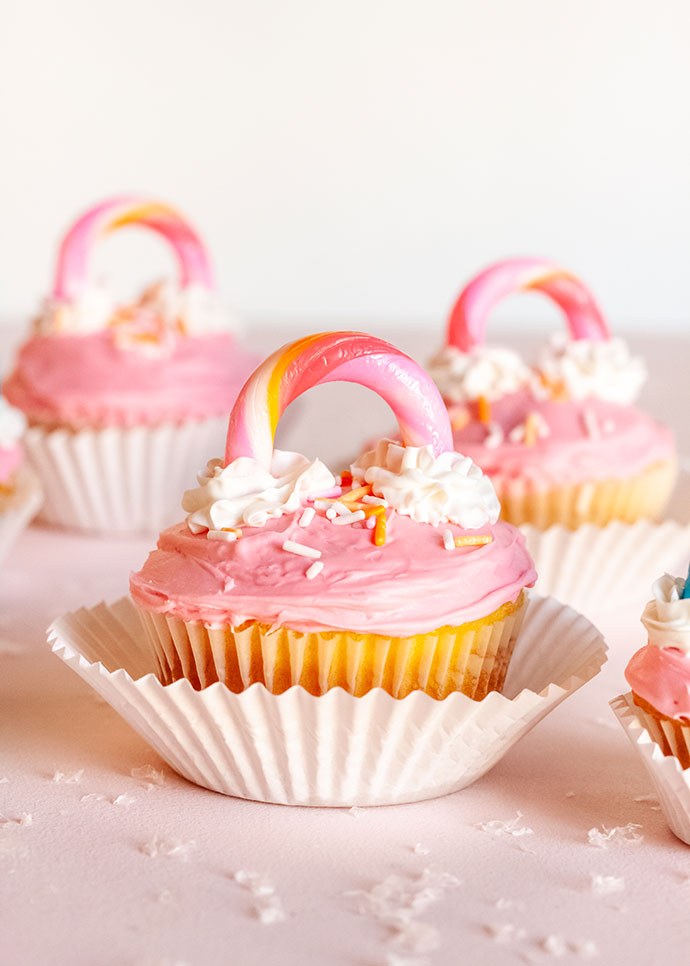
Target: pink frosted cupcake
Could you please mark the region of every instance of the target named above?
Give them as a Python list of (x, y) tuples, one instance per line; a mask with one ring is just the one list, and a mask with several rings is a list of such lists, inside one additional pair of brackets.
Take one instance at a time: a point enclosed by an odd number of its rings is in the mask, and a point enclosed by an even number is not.
[[(85, 530), (130, 532), (155, 529), (174, 518), (179, 490), (191, 481), (206, 452), (221, 447), (227, 412), (255, 361), (238, 345), (215, 287), (208, 255), (198, 235), (185, 219), (167, 204), (152, 199), (124, 196), (100, 203), (76, 221), (61, 243), (52, 295), (47, 299), (4, 387), (7, 398), (24, 413), (30, 425), (25, 440), (27, 460), (42, 479), (46, 497), (41, 519), (51, 523)], [(134, 303), (117, 303), (104, 286), (89, 280), (88, 265), (91, 249), (101, 236), (127, 225), (140, 225), (166, 238), (179, 264), (179, 279), (152, 284)]]
[(26, 422), (23, 414), (9, 405), (5, 398), (0, 395), (0, 562), (5, 558), (15, 540), (37, 511), (43, 498), (37, 478), (24, 464), (20, 440), (26, 426)]
[[(490, 476), (501, 501), (504, 517), (516, 525), (530, 523), (542, 530), (559, 523), (573, 530), (585, 522), (603, 526), (614, 519), (629, 523), (661, 515), (676, 479), (676, 454), (672, 432), (633, 406), (646, 377), (644, 363), (631, 356), (623, 340), (612, 337), (595, 300), (583, 283), (560, 266), (541, 258), (519, 258), (496, 263), (475, 277), (459, 296), (449, 320), (447, 345), (432, 359), (429, 369), (449, 408), (456, 449), (468, 455)], [(570, 336), (552, 340), (532, 367), (509, 348), (485, 345), (484, 334), (490, 311), (506, 297), (519, 291), (538, 291), (548, 296), (565, 313)]]

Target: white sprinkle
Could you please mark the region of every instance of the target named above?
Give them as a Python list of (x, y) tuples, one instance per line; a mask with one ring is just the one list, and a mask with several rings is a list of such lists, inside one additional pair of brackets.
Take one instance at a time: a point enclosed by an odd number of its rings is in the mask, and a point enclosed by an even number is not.
[(366, 519), (366, 527), (371, 530), (375, 528), (376, 524), (376, 515), (372, 515)]
[(338, 516), (345, 514), (352, 513), (351, 509), (346, 506), (340, 501), (334, 501), (331, 508), (335, 511)]
[(314, 508), (321, 510), (327, 510), (332, 508), (332, 502), (329, 500), (316, 499), (314, 502)]
[(321, 551), (316, 549), (296, 542), (288, 539), (282, 545), (283, 549), (294, 554), (305, 557), (315, 559), (319, 559), (321, 556)]
[(345, 514), (339, 516), (332, 521), (334, 525), (348, 525), (365, 519), (365, 514), (363, 510), (358, 510), (353, 512), (348, 512), (346, 516)]
[(231, 542), (235, 542), (237, 539), (237, 535), (234, 531), (216, 530), (209, 530), (207, 534), (207, 539)]
[(588, 831), (588, 841), (590, 845), (603, 849), (608, 848), (609, 843), (638, 844), (643, 841), (643, 836), (638, 830), (643, 826), (633, 823), (628, 823), (627, 825), (618, 827), (608, 828), (602, 824), (601, 830), (597, 828), (593, 828)]
[(596, 895), (602, 896), (624, 891), (625, 887), (625, 881), (623, 877), (592, 874), (590, 875), (591, 883), (591, 891)]
[(52, 781), (56, 783), (67, 783), (71, 784), (80, 782), (84, 774), (84, 769), (81, 769), (73, 773), (63, 773), (57, 770), (52, 777)]
[(324, 564), (320, 561), (316, 561), (310, 565), (305, 574), (306, 578), (310, 580), (315, 578), (324, 569)]
[(312, 521), (315, 515), (315, 511), (314, 507), (306, 507), (303, 512), (298, 523), (299, 526), (303, 528), (307, 528)]
[(509, 436), (509, 440), (514, 443), (518, 443), (523, 441), (525, 436), (525, 428), (524, 424), (519, 424), (510, 431)]
[(329, 520), (333, 521), (336, 518), (337, 514), (336, 510), (331, 506), (326, 512), (326, 516)]
[(361, 502), (364, 503), (374, 505), (379, 505), (388, 508), (388, 501), (382, 498), (371, 495), (365, 495), (361, 497)]
[(484, 445), (489, 449), (494, 449), (501, 445), (504, 441), (504, 433), (502, 428), (499, 424), (491, 423), (488, 428), (488, 433), (484, 442)]
[(455, 545), (453, 536), (450, 530), (446, 529), (443, 532), (442, 537), (444, 546), (447, 551), (452, 551), (455, 549)]
[(200, 534), (204, 532), (208, 529), (206, 526), (198, 524), (188, 521), (187, 524), (188, 528), (192, 534)]
[(592, 439), (600, 439), (601, 434), (598, 422), (596, 416), (593, 411), (589, 409), (584, 409), (582, 415), (583, 423), (588, 436)]

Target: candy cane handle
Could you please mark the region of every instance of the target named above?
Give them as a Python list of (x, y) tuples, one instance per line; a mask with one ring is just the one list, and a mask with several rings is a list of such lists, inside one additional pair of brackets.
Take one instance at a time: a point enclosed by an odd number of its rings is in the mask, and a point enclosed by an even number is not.
[(68, 300), (75, 298), (84, 287), (88, 279), (89, 263), (91, 252), (97, 241), (106, 234), (127, 225), (139, 225), (155, 232), (165, 238), (174, 250), (179, 268), (180, 283), (184, 287), (194, 283), (210, 290), (216, 290), (209, 258), (202, 240), (191, 226), (175, 209), (161, 201), (137, 196), (121, 196), (104, 201), (90, 209), (75, 222), (65, 235), (59, 250), (53, 289), (54, 298)]
[(271, 466), (274, 440), (278, 422), (286, 408), (300, 395), (316, 385), (334, 381), (354, 382), (374, 390), (389, 404), (397, 418), (404, 443), (413, 446), (431, 445), (436, 455), (453, 448), (452, 433), (447, 412), (439, 391), (424, 370), (405, 354), (382, 340), (357, 332), (330, 332), (307, 337), (285, 346), (262, 363), (246, 382), (237, 399), (230, 417), (225, 456), (226, 464), (241, 456), (252, 457), (268, 470)]
[(476, 346), (484, 344), (487, 321), (492, 310), (505, 298), (518, 292), (538, 291), (546, 295), (561, 308), (566, 317), (570, 333), (574, 339), (604, 340), (610, 337), (608, 325), (594, 297), (581, 280), (554, 262), (541, 258), (516, 258), (495, 263), (476, 276), (462, 291), (451, 312), (448, 325), (448, 343), (466, 353)]

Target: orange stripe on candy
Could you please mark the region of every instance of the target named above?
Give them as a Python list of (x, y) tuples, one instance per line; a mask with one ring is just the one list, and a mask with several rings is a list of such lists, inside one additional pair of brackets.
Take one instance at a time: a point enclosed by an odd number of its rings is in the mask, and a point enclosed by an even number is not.
[(274, 439), (280, 416), (282, 415), (280, 401), (280, 390), (284, 374), (292, 362), (296, 360), (309, 345), (323, 338), (323, 334), (316, 334), (299, 340), (288, 347), (276, 364), (269, 379), (267, 390), (267, 406), (271, 432)]

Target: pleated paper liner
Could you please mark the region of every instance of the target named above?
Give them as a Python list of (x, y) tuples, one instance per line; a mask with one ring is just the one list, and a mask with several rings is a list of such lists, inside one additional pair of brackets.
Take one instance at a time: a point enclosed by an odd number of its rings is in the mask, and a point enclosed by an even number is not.
[(634, 703), (632, 695), (629, 691), (626, 695), (620, 695), (610, 702), (611, 707), (640, 759), (648, 772), (658, 796), (663, 813), (670, 828), (678, 838), (690, 846), (690, 768), (683, 768), (678, 752), (687, 760), (690, 727), (666, 727), (656, 716), (650, 715)]
[(662, 572), (685, 572), (690, 551), (690, 475), (681, 473), (665, 518), (662, 522), (642, 519), (636, 523), (612, 522), (603, 527), (587, 522), (574, 531), (560, 525), (541, 530), (527, 524), (521, 527), (526, 537), (527, 546), (534, 559), (539, 578), (536, 588), (540, 594), (552, 596), (591, 617), (625, 605), (642, 605), (649, 598), (651, 585)]
[(37, 476), (23, 465), (13, 475), (10, 490), (0, 490), (0, 563), (4, 560), (20, 534), (36, 515), (43, 501), (43, 495)]
[(180, 519), (182, 515), (180, 503), (184, 490), (195, 484), (196, 475), (211, 457), (223, 453), (227, 419), (223, 417), (203, 421), (126, 428), (82, 429), (78, 430), (29, 428), (24, 443), (27, 461), (39, 476), (45, 493), (45, 502), (40, 515), (41, 522), (72, 529), (98, 533), (120, 533), (157, 532)]
[(525, 597), (522, 593), (515, 604), (507, 603), (486, 618), (455, 627), (447, 627), (408, 638), (334, 631), (307, 633), (248, 621), (238, 627), (210, 626), (140, 609), (143, 626), (160, 664), (163, 684), (185, 677), (197, 690), (219, 681), (237, 693), (258, 682), (274, 694), (279, 694), (298, 684), (313, 695), (319, 696), (336, 686), (358, 697), (379, 686), (396, 698), (403, 698), (417, 688), (440, 700), (458, 690), (479, 701), (491, 690), (501, 690), (523, 616)]
[(163, 686), (155, 655), (146, 641), (136, 609), (129, 599), (72, 613), (56, 620), (48, 631), (53, 650), (123, 716), (176, 771), (196, 784), (229, 795), (273, 803), (318, 806), (378, 805), (418, 801), (459, 790), (483, 775), (530, 729), (564, 699), (596, 675), (605, 661), (606, 646), (598, 630), (579, 614), (551, 599), (531, 598), (514, 652), (503, 693), (491, 692), (480, 702), (457, 692), (439, 701), (417, 690), (399, 700), (377, 687), (358, 698), (336, 687), (317, 697), (297, 685), (275, 696), (258, 683), (237, 694), (219, 682), (197, 691), (187, 679)]

